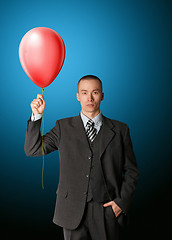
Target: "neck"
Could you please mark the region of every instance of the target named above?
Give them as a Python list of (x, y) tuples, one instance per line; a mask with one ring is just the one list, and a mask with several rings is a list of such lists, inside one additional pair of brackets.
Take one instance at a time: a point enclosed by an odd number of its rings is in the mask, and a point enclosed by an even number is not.
[(92, 119), (97, 116), (100, 112), (100, 109), (96, 110), (98, 111), (92, 112), (85, 112), (82, 108), (81, 112), (82, 110), (82, 113), (90, 119)]

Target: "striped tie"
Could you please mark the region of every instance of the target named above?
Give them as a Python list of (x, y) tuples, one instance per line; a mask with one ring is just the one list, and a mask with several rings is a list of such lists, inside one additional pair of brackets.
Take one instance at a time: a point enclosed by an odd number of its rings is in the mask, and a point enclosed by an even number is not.
[(94, 122), (92, 120), (88, 120), (87, 125), (88, 128), (87, 129), (86, 133), (90, 141), (93, 142), (96, 137), (96, 129), (94, 127)]

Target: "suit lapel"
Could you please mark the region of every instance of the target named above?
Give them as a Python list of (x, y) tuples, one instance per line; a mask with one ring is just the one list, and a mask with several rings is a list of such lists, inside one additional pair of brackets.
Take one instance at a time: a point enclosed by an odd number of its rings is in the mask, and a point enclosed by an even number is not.
[(80, 141), (84, 144), (82, 145), (85, 146), (89, 147), (90, 150), (89, 142), (86, 135), (85, 129), (83, 123), (83, 122), (80, 115), (78, 116), (77, 117), (76, 115), (75, 120), (73, 124), (74, 128), (74, 134), (75, 134), (79, 137)]
[[(103, 123), (102, 127), (100, 131), (100, 136), (99, 133), (97, 137), (97, 142), (95, 138), (96, 143), (99, 143), (99, 153), (100, 159), (105, 150), (116, 134), (115, 129), (114, 130), (115, 126), (112, 123), (110, 119), (109, 119), (104, 116), (103, 117)], [(99, 139), (100, 137), (100, 141), (98, 141)]]
[[(97, 147), (99, 154), (100, 158), (109, 144), (116, 134), (115, 130), (115, 126), (113, 124), (111, 120), (102, 115), (103, 119), (103, 124), (99, 132), (94, 141), (94, 145), (95, 144), (99, 145)], [(76, 134), (79, 138), (80, 140), (83, 144), (83, 146), (87, 146), (90, 150), (90, 146), (88, 138), (87, 138), (83, 123), (81, 118), (80, 115), (75, 117), (75, 121), (73, 122), (74, 130), (75, 131), (74, 134)]]

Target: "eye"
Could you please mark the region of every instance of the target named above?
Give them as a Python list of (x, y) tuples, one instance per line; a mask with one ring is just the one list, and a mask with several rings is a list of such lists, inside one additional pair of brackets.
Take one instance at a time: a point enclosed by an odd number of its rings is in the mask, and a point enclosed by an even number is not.
[(83, 95), (86, 95), (86, 92), (82, 92)]
[(95, 90), (94, 94), (98, 94), (97, 90), (96, 92)]

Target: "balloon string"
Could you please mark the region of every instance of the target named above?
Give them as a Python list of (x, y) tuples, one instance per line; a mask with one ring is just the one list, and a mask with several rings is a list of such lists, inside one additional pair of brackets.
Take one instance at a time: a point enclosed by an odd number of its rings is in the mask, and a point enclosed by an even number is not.
[[(43, 142), (44, 126), (44, 123), (43, 112), (42, 115), (42, 154), (43, 158), (42, 169), (42, 189), (44, 190), (43, 176), (44, 172), (44, 155)], [(43, 96), (44, 89), (43, 87), (42, 90), (42, 94)]]

